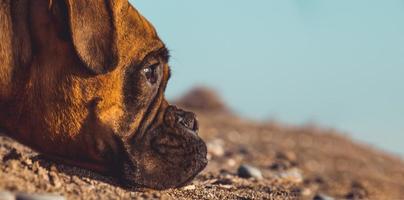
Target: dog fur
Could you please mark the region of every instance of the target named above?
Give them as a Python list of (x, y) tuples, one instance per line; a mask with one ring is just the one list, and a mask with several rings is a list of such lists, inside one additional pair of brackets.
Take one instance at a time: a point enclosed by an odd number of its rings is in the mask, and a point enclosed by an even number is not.
[[(168, 52), (151, 24), (130, 5), (127, 0), (0, 0), (0, 126), (8, 135), (40, 152), (63, 162), (103, 172), (111, 172), (140, 185), (160, 189), (179, 186), (192, 178), (206, 166), (206, 147), (199, 137), (185, 133), (184, 128), (176, 124), (166, 125), (165, 119), (173, 113), (183, 114), (183, 110), (173, 110), (163, 96), (169, 77)], [(158, 85), (151, 85), (142, 74), (142, 69), (154, 62), (160, 63)], [(162, 148), (172, 152), (168, 158), (164, 158), (169, 154), (158, 153)], [(165, 148), (173, 143), (176, 148)], [(155, 145), (154, 140), (159, 140)]]

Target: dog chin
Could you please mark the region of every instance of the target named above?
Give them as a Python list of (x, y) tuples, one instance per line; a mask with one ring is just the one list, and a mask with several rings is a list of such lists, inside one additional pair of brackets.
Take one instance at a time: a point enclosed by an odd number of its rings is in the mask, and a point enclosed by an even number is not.
[(193, 113), (183, 111), (174, 107), (166, 109), (163, 123), (155, 129), (149, 131), (140, 138), (135, 138), (132, 145), (128, 145), (130, 150), (128, 148), (128, 162), (125, 163), (124, 172), (124, 179), (138, 185), (156, 189), (164, 189), (182, 186), (191, 180), (201, 171), (207, 166), (207, 149), (206, 145), (201, 138), (197, 135), (198, 129), (197, 122)]

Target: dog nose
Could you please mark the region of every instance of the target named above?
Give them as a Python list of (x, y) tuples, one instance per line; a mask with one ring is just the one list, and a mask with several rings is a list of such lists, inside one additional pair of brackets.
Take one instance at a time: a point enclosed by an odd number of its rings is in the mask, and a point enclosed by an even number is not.
[(177, 125), (179, 125), (196, 133), (197, 133), (198, 129), (199, 129), (198, 124), (195, 113), (185, 111), (181, 109), (179, 109), (174, 106), (169, 106), (166, 111), (165, 118), (165, 122), (172, 127), (174, 127)]
[(180, 113), (177, 117), (177, 123), (178, 123), (191, 130), (196, 131), (197, 131), (198, 128), (197, 125), (196, 117), (194, 113), (183, 111), (183, 113)]

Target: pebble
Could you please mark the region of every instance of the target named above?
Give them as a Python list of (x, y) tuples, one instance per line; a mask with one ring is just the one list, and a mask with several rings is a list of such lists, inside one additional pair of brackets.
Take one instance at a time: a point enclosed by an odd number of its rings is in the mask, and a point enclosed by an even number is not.
[(209, 154), (214, 157), (219, 157), (223, 156), (225, 152), (223, 147), (224, 143), (223, 140), (219, 139), (216, 139), (207, 143), (208, 154)]
[(272, 164), (268, 167), (272, 170), (278, 171), (287, 170), (291, 168), (295, 167), (298, 165), (297, 161), (297, 157), (295, 153), (291, 151), (284, 151), (282, 152), (277, 152), (274, 159)]
[(15, 200), (15, 197), (12, 193), (4, 191), (1, 191), (0, 194), (0, 200)]
[(318, 194), (312, 198), (314, 199), (312, 200), (335, 200), (335, 198), (329, 196), (324, 194)]
[(312, 190), (308, 188), (305, 188), (301, 190), (301, 194), (304, 196), (308, 196), (312, 195)]
[(66, 199), (62, 196), (56, 195), (49, 195), (31, 194), (27, 194), (21, 193), (16, 195), (16, 200), (64, 200)]
[(16, 170), (17, 169), (19, 165), (19, 161), (15, 160), (11, 160), (6, 163), (8, 164), (6, 164), (11, 171), (14, 170)]
[(56, 172), (52, 171), (49, 174), (49, 178), (50, 182), (53, 186), (57, 188), (62, 186), (62, 185), (61, 181), (60, 181), (58, 176)]
[(231, 185), (218, 185), (219, 188), (226, 189), (230, 189), (235, 188)]
[(348, 199), (367, 199), (368, 195), (368, 193), (367, 191), (362, 184), (358, 182), (353, 182), (351, 188), (352, 186), (352, 191), (347, 194), (346, 197)]
[(280, 178), (280, 179), (289, 181), (295, 183), (301, 183), (303, 180), (303, 176), (300, 170), (296, 168), (294, 168), (280, 173), (276, 175)]
[(241, 165), (238, 169), (238, 176), (244, 178), (252, 178), (261, 179), (263, 178), (262, 174), (260, 170), (252, 166), (248, 165)]
[(79, 177), (74, 175), (74, 176), (71, 177), (71, 182), (76, 184), (80, 184), (84, 182), (79, 178)]
[(217, 180), (214, 182), (213, 183), (213, 184), (224, 185), (229, 185), (233, 184), (233, 180), (230, 178), (224, 178)]
[(277, 152), (276, 157), (278, 159), (292, 161), (296, 161), (297, 159), (297, 157), (295, 153), (291, 151), (286, 151), (282, 152)]
[(62, 196), (49, 194), (39, 195), (41, 194), (32, 194), (20, 193), (14, 194), (10, 192), (6, 191), (2, 191), (4, 192), (0, 192), (0, 200), (64, 200), (66, 199)]
[(40, 166), (38, 161), (36, 161), (32, 164), (32, 168), (35, 173), (38, 173), (41, 167)]
[(236, 161), (234, 159), (228, 159), (227, 161), (227, 165), (231, 167), (237, 166), (235, 165), (237, 164)]
[(196, 186), (194, 185), (189, 185), (184, 187), (183, 186), (183, 190), (195, 190), (196, 188)]
[(31, 166), (33, 163), (31, 159), (29, 158), (25, 158), (27, 159), (23, 159), (25, 160), (23, 161), (26, 165)]
[(58, 169), (57, 168), (53, 163), (50, 167), (50, 171), (53, 172), (58, 172)]
[(8, 152), (3, 158), (3, 162), (5, 162), (9, 160), (17, 160), (21, 158), (22, 156), (17, 150), (13, 148), (13, 149)]

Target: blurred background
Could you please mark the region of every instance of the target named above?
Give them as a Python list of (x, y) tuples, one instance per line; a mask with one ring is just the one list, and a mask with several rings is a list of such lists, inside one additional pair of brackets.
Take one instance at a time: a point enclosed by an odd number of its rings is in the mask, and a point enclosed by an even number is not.
[(321, 126), (335, 128), (346, 133), (355, 139), (403, 156), (404, 152), (404, 74), (404, 0), (398, 0), (342, 0), (334, 1), (312, 0), (257, 0), (251, 1), (229, 0), (208, 0), (200, 1), (178, 0), (137, 0), (132, 2), (142, 14), (152, 22), (171, 51), (172, 57), (170, 63), (173, 73), (167, 92), (168, 99), (174, 99), (194, 86), (202, 85), (214, 88), (236, 112), (243, 116), (259, 120), (275, 120), (290, 124), (317, 124)]

